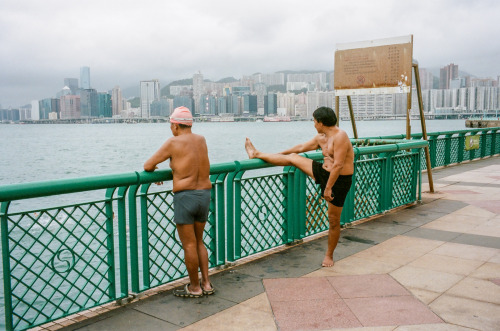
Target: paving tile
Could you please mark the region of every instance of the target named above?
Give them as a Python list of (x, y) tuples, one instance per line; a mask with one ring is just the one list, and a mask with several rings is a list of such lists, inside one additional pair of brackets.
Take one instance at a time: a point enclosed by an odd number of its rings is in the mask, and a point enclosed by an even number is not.
[(356, 317), (342, 299), (329, 299), (327, 300), (285, 301), (271, 302), (274, 315), (280, 330), (284, 331), (303, 330), (322, 330), (334, 328), (349, 328), (362, 326)]
[(243, 331), (252, 330), (273, 331), (277, 330), (270, 304), (265, 293), (263, 293), (255, 297), (233, 307), (229, 308), (200, 321), (181, 329), (183, 331), (213, 330), (222, 331)]
[(379, 232), (385, 234), (389, 234), (393, 236), (396, 235), (403, 234), (415, 228), (414, 226), (410, 226), (406, 224), (390, 224), (376, 220), (367, 222), (361, 224), (357, 226), (357, 228), (366, 230), (370, 230), (375, 232)]
[(494, 263), (488, 262), (483, 264), (468, 276), (471, 277), (482, 279), (491, 279), (500, 277), (500, 263)]
[(346, 303), (362, 324), (364, 326), (400, 325), (440, 323), (442, 320), (417, 299), (410, 295), (408, 296), (382, 297), (362, 298), (345, 299)]
[(456, 232), (469, 233), (472, 229), (485, 223), (489, 220), (490, 217), (474, 217), (469, 215), (465, 215), (453, 213), (451, 213), (440, 218), (432, 222), (430, 222), (422, 226), (422, 228), (435, 229), (439, 230)]
[(498, 238), (500, 237), (500, 217), (496, 217), (496, 218), (491, 219), (485, 223), (472, 229), (469, 233), (470, 234), (480, 235), (485, 236), (490, 236)]
[(390, 275), (405, 287), (409, 287), (418, 288), (435, 292), (443, 293), (464, 278), (463, 276), (420, 268), (405, 266), (397, 270), (390, 273)]
[(421, 227), (412, 230), (406, 233), (405, 232), (405, 236), (409, 236), (432, 240), (445, 241), (449, 241), (461, 235), (459, 232), (445, 231), (433, 229), (428, 229)]
[(134, 309), (150, 316), (176, 325), (180, 327), (186, 326), (212, 315), (220, 311), (236, 305), (236, 302), (229, 301), (218, 297), (217, 294), (200, 298), (181, 298), (175, 297), (169, 292), (164, 294), (160, 294), (149, 299), (144, 302), (140, 302), (134, 306)]
[[(372, 260), (361, 258), (354, 256), (349, 257), (336, 262), (332, 268), (322, 268), (322, 270), (329, 270), (333, 273), (340, 275), (354, 275), (377, 274), (381, 274), (388, 273), (400, 267), (398, 264), (393, 264), (387, 263), (380, 261)], [(328, 276), (329, 274), (325, 272), (325, 275)], [(331, 273), (330, 276), (334, 276)]]
[(498, 237), (489, 236), (477, 235), (465, 233), (451, 240), (452, 242), (457, 243), (475, 246), (479, 246), (493, 248), (500, 249), (500, 241)]
[(419, 288), (409, 287), (411, 286), (406, 286), (406, 289), (417, 298), (422, 302), (427, 305), (432, 302), (442, 294), (441, 292), (436, 292)]
[(394, 329), (394, 331), (430, 331), (428, 330), (437, 331), (474, 331), (476, 330), (472, 329), (451, 324), (443, 323), (439, 323), (441, 324), (432, 324), (412, 325), (408, 325), (400, 326)]
[(500, 214), (500, 205), (499, 200), (481, 200), (479, 201), (471, 201), (471, 204), (480, 207), (489, 211), (496, 214)]
[(480, 247), (471, 245), (456, 243), (444, 243), (444, 244), (432, 250), (432, 254), (436, 254), (460, 258), (467, 259), (482, 261), (487, 261), (495, 256), (500, 251), (497, 249), (485, 247)]
[(379, 244), (395, 236), (378, 231), (372, 231), (361, 224), (359, 225), (355, 225), (354, 227), (345, 229), (346, 230), (341, 231), (341, 235), (339, 243), (345, 243), (345, 244), (353, 242), (356, 243), (362, 243), (366, 245), (364, 249), (368, 248), (371, 246)]
[(132, 309), (128, 309), (126, 314), (116, 314), (104, 319), (83, 327), (73, 326), (68, 327), (72, 330), (85, 331), (104, 331), (127, 330), (144, 330), (146, 325), (148, 331), (163, 330), (167, 331), (170, 330), (176, 330), (180, 327), (176, 325)]
[(430, 253), (423, 256), (408, 264), (408, 266), (427, 269), (437, 271), (465, 276), (468, 275), (484, 264), (484, 262), (440, 255)]
[(338, 299), (339, 296), (329, 281), (325, 278), (280, 278), (278, 279), (264, 279), (263, 282), (268, 297), (271, 302), (290, 301), (319, 300)]
[(407, 209), (400, 211), (392, 213), (387, 214), (377, 219), (379, 222), (383, 222), (393, 224), (400, 224), (409, 226), (418, 227), (430, 222), (441, 217), (446, 214), (443, 212), (437, 212), (433, 210), (421, 210), (417, 209)]
[(490, 218), (495, 217), (496, 214), (489, 211), (483, 208), (478, 207), (474, 205), (469, 205), (465, 207), (458, 210), (453, 213), (455, 215), (457, 214), (470, 216), (477, 217), (483, 217)]
[(481, 301), (493, 303), (500, 305), (500, 287), (495, 284), (495, 283), (485, 280), (467, 277), (448, 290), (446, 293), (448, 295), (452, 295), (471, 299)]
[(402, 266), (407, 264), (430, 251), (436, 247), (443, 244), (443, 242), (418, 238), (403, 236), (397, 236), (378, 245), (356, 254), (353, 256), (365, 259), (381, 261), (391, 264), (394, 264)]
[(246, 300), (264, 292), (261, 279), (241, 272), (241, 271), (236, 268), (214, 275), (210, 279), (216, 291), (217, 297), (238, 303)]
[(484, 331), (498, 331), (498, 327), (500, 324), (500, 306), (495, 304), (447, 295), (445, 294), (436, 299), (435, 301), (430, 304), (430, 308), (447, 323), (449, 323)]
[(376, 274), (374, 275), (366, 275), (344, 276), (328, 277), (327, 279), (340, 296), (342, 299), (351, 298), (355, 298), (383, 296), (398, 296), (409, 295), (410, 293), (390, 276), (386, 274)]

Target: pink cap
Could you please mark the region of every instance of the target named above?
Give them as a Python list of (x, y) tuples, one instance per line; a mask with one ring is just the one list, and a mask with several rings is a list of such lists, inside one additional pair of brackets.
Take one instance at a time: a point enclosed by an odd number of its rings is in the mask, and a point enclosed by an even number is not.
[(183, 106), (174, 109), (174, 111), (171, 115), (170, 117), (170, 121), (171, 123), (182, 124), (190, 126), (192, 126), (193, 122), (193, 118), (191, 113), (189, 109)]

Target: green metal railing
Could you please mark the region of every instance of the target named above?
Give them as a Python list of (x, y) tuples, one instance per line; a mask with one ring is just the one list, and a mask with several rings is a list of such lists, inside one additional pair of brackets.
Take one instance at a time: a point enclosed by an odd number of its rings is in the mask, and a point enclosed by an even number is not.
[[(163, 170), (152, 173), (141, 172), (2, 186), (0, 190), (0, 212), (3, 268), (4, 322), (7, 330), (20, 330), (29, 328), (132, 295), (186, 276), (183, 252), (173, 221), (172, 190), (151, 189), (151, 183), (172, 180), (171, 170)], [(212, 197), (204, 238), (209, 254), (209, 266), (213, 268), (327, 230), (328, 224), (325, 201), (321, 198), (319, 188), (309, 177), (294, 167), (274, 167), (260, 160), (246, 160), (211, 165)], [(429, 144), (415, 136), (413, 141), (397, 140), (393, 138), (352, 140), (355, 154), (355, 169), (352, 186), (345, 203), (340, 223), (345, 224), (416, 201), (420, 196), (420, 181), (423, 150)], [(484, 156), (500, 153), (498, 132), (491, 129), (486, 134), (481, 130), (468, 130), (467, 133), (484, 134)], [(82, 198), (84, 202), (60, 206), (51, 206), (50, 196), (71, 196), (76, 193), (105, 197), (100, 199)], [(452, 160), (478, 154), (472, 152), (462, 153), (459, 140), (447, 159)], [(323, 154), (316, 152), (303, 155), (312, 159), (321, 160)], [(43, 199), (44, 207), (33, 207), (32, 202)], [(447, 133), (443, 139), (454, 138), (455, 133)], [(272, 174), (258, 174), (268, 167)], [(453, 145), (452, 141), (443, 143), (446, 148)]]

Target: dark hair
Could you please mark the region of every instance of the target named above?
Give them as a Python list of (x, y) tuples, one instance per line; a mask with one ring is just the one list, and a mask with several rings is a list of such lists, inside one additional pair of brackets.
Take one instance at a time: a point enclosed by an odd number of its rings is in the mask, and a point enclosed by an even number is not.
[(337, 118), (333, 109), (332, 109), (328, 107), (318, 107), (313, 113), (313, 118), (319, 123), (321, 123), (326, 126), (335, 126), (337, 123)]
[(192, 127), (189, 125), (178, 123), (178, 124), (181, 129), (190, 128)]

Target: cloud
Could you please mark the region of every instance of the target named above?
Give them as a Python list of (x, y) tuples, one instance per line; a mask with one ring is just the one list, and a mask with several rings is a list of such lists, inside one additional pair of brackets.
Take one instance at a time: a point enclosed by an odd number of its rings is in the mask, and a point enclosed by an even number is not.
[(118, 1), (3, 0), (0, 5), (0, 103), (3, 107), (24, 105), (31, 100), (54, 96), (63, 86), (65, 77), (79, 77), (79, 68), (85, 65), (91, 67), (91, 85), (102, 92), (118, 85), (124, 88), (138, 85), (140, 80), (158, 78), (163, 85), (177, 79), (190, 77), (199, 70), (209, 79), (216, 80), (228, 76), (239, 77), (257, 72), (269, 73), (281, 70), (333, 70), (335, 44), (375, 39), (414, 34), (414, 56), (422, 67), (438, 68), (452, 62), (458, 64), (460, 69), (481, 77), (496, 77), (500, 72), (498, 61), (500, 46), (496, 41), (500, 29), (496, 23), (500, 7), (500, 3), (492, 0), (464, 1), (448, 0), (409, 2), (392, 0), (382, 1), (337, 1), (321, 0), (299, 1), (257, 1), (238, 3), (226, 0), (211, 1), (193, 0), (174, 1), (146, 0), (139, 2), (127, 0)]

